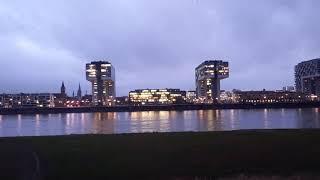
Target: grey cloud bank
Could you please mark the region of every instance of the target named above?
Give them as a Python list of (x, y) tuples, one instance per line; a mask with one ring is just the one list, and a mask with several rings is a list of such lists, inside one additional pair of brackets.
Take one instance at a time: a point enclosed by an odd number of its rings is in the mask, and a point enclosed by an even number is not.
[(222, 89), (275, 89), (294, 84), (294, 65), (303, 60), (319, 57), (320, 47), (320, 29), (317, 12), (320, 7), (320, 1), (314, 0), (303, 1), (299, 0), (225, 0), (221, 1), (203, 0), (114, 0), (78, 1), (74, 0), (66, 1), (40, 1), (35, 0), (25, 1), (4, 0), (0, 2), (0, 85), (0, 92), (34, 92), (59, 91), (60, 82), (64, 79), (69, 93), (76, 89), (79, 82), (82, 84), (84, 91), (90, 89), (90, 84), (85, 79), (85, 63), (94, 60), (109, 60), (116, 68), (116, 81), (118, 95), (126, 95), (129, 90), (140, 88), (162, 88), (169, 87), (189, 90), (195, 88), (194, 68), (204, 60), (213, 59), (222, 59), (230, 62), (230, 78), (222, 82)]

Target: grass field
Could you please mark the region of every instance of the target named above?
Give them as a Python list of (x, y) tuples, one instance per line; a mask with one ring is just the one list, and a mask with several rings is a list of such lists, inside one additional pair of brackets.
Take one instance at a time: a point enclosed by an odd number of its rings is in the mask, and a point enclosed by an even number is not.
[[(297, 174), (317, 174), (320, 170), (320, 130), (252, 130), (250, 131), (210, 132), (158, 133), (134, 134), (106, 135), (77, 135), (42, 137), (32, 137), (0, 138), (0, 168), (3, 176), (18, 174), (22, 171), (33, 171), (38, 166), (39, 172), (44, 179), (153, 179), (195, 179), (195, 177), (228, 177), (239, 174), (269, 176), (276, 175), (285, 177)], [(27, 166), (27, 170), (23, 169)]]

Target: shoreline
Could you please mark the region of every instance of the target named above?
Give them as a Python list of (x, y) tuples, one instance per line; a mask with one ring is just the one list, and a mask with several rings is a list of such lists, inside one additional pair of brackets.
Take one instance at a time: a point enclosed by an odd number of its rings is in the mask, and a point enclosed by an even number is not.
[(320, 102), (308, 102), (306, 103), (279, 103), (257, 104), (198, 104), (164, 105), (156, 105), (134, 106), (123, 106), (101, 107), (74, 107), (70, 108), (65, 107), (47, 108), (33, 108), (35, 107), (29, 108), (30, 107), (22, 108), (0, 108), (0, 115), (5, 115), (28, 114), (46, 114), (69, 113), (83, 113), (106, 112), (128, 112), (151, 111), (177, 111), (200, 110), (208, 110), (231, 109), (275, 109), (288, 108), (286, 109), (295, 108), (316, 108), (320, 107)]

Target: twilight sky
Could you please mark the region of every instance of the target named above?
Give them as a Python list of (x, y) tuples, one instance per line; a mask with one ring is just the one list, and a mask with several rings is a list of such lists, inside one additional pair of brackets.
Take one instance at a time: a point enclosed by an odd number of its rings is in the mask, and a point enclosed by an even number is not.
[(225, 80), (221, 83), (222, 89), (230, 90), (234, 88), (247, 90), (268, 89), (277, 89), (287, 85), (294, 85), (294, 65), (301, 61), (319, 57), (320, 51), (320, 27), (319, 18), (320, 0), (181, 0), (94, 0), (90, 1), (68, 0), (1, 0), (0, 8), (0, 92), (58, 92), (63, 79), (69, 93), (77, 89), (78, 83), (82, 85), (84, 91), (91, 92), (89, 83), (85, 79), (85, 63), (95, 60), (108, 60), (113, 64), (116, 70), (116, 81), (117, 95), (127, 95), (128, 91), (140, 88), (180, 88), (186, 90), (195, 89), (194, 68), (204, 60), (213, 59), (222, 59), (230, 62), (230, 78)]

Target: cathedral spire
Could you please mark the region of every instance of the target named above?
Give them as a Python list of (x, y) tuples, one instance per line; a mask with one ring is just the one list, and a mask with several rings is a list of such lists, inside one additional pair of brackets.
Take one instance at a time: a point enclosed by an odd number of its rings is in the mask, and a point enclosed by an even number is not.
[(61, 93), (60, 91), (61, 95), (66, 96), (66, 89), (64, 83), (64, 81), (62, 81), (61, 89)]
[(80, 99), (81, 99), (82, 95), (82, 93), (80, 83), (79, 84), (79, 85), (77, 93), (77, 98)]

